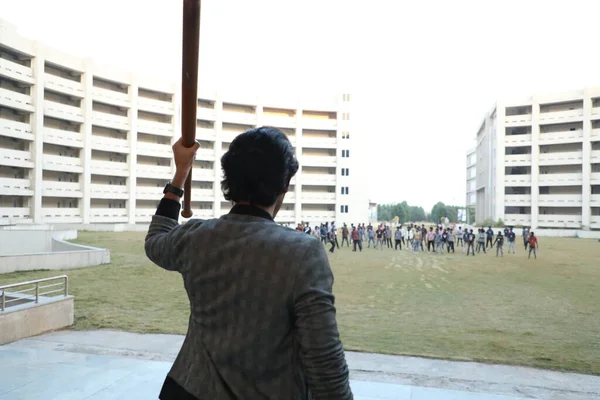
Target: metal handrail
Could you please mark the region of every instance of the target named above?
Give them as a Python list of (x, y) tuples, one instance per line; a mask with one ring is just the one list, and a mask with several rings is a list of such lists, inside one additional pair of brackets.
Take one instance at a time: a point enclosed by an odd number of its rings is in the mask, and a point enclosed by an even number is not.
[[(64, 297), (68, 296), (68, 279), (67, 275), (63, 275), (59, 276), (46, 278), (0, 286), (1, 293), (0, 296), (0, 311), (4, 311), (6, 308), (6, 304), (12, 302), (21, 300), (24, 298), (30, 299), (35, 297), (35, 303), (39, 303), (39, 297), (45, 295), (55, 293), (63, 293)], [(35, 290), (35, 295), (26, 295), (30, 297), (22, 297), (6, 301), (6, 289), (17, 287), (26, 286), (28, 285), (35, 285), (35, 287), (24, 289), (13, 293), (17, 293), (19, 294), (30, 291)], [(44, 289), (58, 286), (62, 284), (64, 288), (56, 290), (40, 293), (40, 289)], [(63, 283), (58, 283), (47, 285), (40, 285), (40, 283), (57, 280), (62, 279)]]

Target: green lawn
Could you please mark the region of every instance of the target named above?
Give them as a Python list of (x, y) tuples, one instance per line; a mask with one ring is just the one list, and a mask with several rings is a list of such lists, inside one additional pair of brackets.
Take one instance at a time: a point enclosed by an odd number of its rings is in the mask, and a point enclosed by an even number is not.
[[(517, 254), (497, 258), (491, 254), (467, 257), (463, 254), (439, 256), (425, 253), (415, 256), (406, 251), (367, 249), (359, 254), (345, 249), (330, 256), (336, 279), (334, 287), (340, 328), (345, 349), (352, 350), (524, 365), (600, 375), (600, 243), (594, 240), (541, 238), (539, 259), (529, 261), (520, 245)], [(70, 279), (70, 292), (75, 296), (76, 314), (75, 330), (106, 328), (140, 332), (186, 333), (188, 317), (188, 304), (179, 274), (162, 271), (146, 259), (143, 249), (144, 233), (105, 233), (81, 232), (77, 242), (111, 249), (111, 265), (66, 271)], [(56, 275), (60, 272), (36, 271), (1, 275), (0, 282), (7, 283)]]

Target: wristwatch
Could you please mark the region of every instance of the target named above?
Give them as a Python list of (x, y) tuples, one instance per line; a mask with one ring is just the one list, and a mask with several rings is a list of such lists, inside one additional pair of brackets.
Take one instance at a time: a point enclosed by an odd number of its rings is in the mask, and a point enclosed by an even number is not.
[(183, 197), (184, 192), (185, 191), (171, 184), (173, 183), (169, 182), (168, 182), (165, 187), (163, 191), (163, 194), (171, 193), (177, 196), (178, 197)]

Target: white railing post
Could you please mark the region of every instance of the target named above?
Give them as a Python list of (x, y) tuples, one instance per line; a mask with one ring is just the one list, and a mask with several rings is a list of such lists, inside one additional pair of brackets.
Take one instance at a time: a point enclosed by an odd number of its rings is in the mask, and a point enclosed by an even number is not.
[(39, 282), (36, 282), (35, 293), (35, 303), (37, 304), (39, 301)]

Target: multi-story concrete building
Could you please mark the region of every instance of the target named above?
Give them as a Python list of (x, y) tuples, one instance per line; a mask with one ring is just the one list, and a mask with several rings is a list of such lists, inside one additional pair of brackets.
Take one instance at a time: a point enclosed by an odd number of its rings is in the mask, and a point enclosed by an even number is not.
[(524, 225), (536, 229), (560, 231), (565, 234), (581, 231), (600, 230), (600, 88), (588, 88), (583, 90), (557, 94), (536, 95), (528, 98), (498, 102), (486, 116), (477, 134), (476, 165), (476, 213), (478, 223), (489, 217), (494, 220), (503, 219), (507, 225)]
[(466, 207), (474, 207), (476, 203), (476, 162), (477, 158), (476, 152), (476, 148), (472, 148), (467, 152), (466, 159), (467, 172), (466, 183), (466, 188), (467, 193), (466, 198)]
[[(147, 78), (138, 74), (108, 69), (87, 60), (71, 56), (20, 36), (13, 26), (0, 20), (0, 224), (147, 224), (154, 213), (164, 186), (174, 173), (171, 146), (180, 135), (178, 77), (170, 77), (171, 83)], [(333, 221), (358, 223), (367, 221), (369, 202), (362, 176), (349, 165), (359, 159), (361, 148), (355, 144), (355, 133), (351, 127), (351, 97), (347, 94), (329, 98), (298, 99), (249, 97), (201, 92), (197, 110), (197, 137), (202, 142), (193, 170), (193, 209), (196, 217), (205, 218), (217, 217), (227, 212), (232, 205), (223, 198), (220, 186), (221, 175), (220, 158), (236, 135), (254, 126), (269, 125), (282, 129), (293, 143), (301, 168), (293, 180), (278, 218), (280, 223), (318, 222)]]

